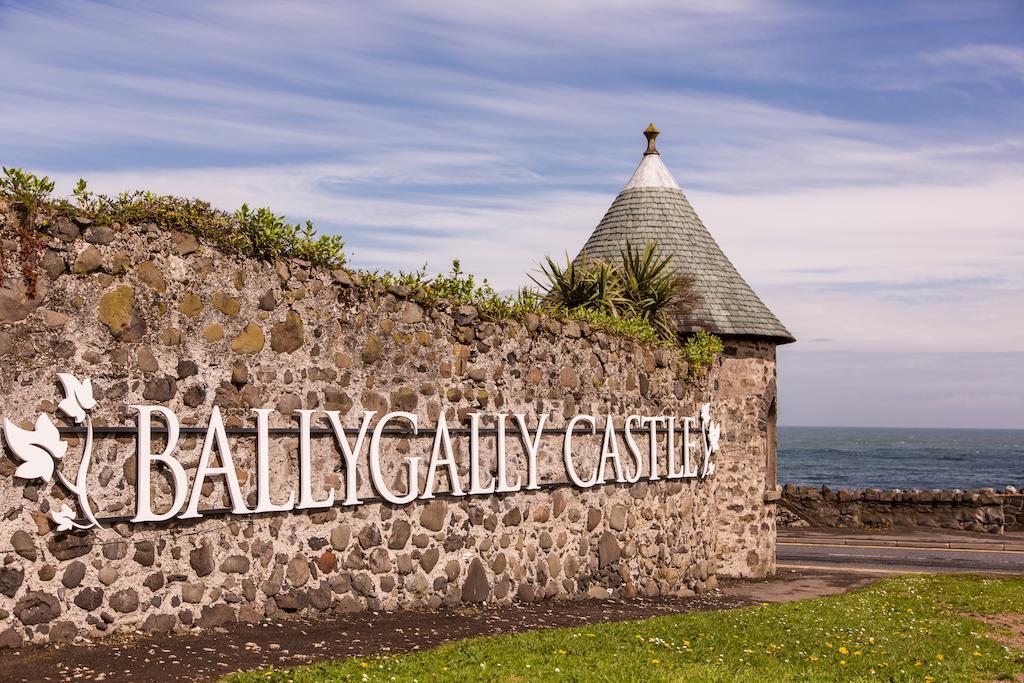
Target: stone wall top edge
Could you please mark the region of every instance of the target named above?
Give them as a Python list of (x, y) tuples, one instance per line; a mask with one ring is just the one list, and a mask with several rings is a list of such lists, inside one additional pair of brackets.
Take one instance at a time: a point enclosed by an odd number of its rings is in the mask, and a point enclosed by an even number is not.
[[(107, 226), (75, 221), (61, 216), (47, 229), (37, 231), (46, 238), (42, 248), (71, 254), (62, 276), (81, 276), (73, 270), (76, 258), (89, 247), (101, 248), (104, 253), (138, 258), (120, 262), (118, 276), (122, 276), (148, 261), (178, 256), (191, 264), (214, 258), (220, 269), (243, 269), (258, 273), (272, 281), (275, 277), (284, 283), (294, 278), (302, 282), (318, 279), (325, 288), (323, 297), (334, 299), (348, 294), (358, 303), (371, 307), (388, 298), (415, 303), (429, 312), (451, 317), (457, 326), (484, 322), (501, 327), (525, 326), (531, 334), (548, 334), (566, 339), (592, 339), (606, 348), (611, 345), (626, 351), (639, 351), (656, 356), (660, 367), (668, 362), (668, 357), (676, 355), (669, 349), (592, 327), (583, 321), (565, 321), (539, 313), (527, 313), (520, 319), (482, 320), (476, 307), (448, 299), (426, 302), (421, 293), (400, 285), (384, 287), (379, 283), (364, 284), (358, 270), (348, 267), (328, 269), (297, 258), (269, 261), (247, 255), (227, 252), (215, 244), (186, 233), (148, 223)], [(12, 237), (12, 217), (9, 209), (0, 201), (0, 224), (0, 240)], [(12, 269), (14, 259), (0, 262), (0, 268), (6, 267), (7, 279), (18, 274)], [(21, 322), (0, 315), (0, 330), (12, 323)]]
[(999, 489), (989, 487), (970, 489), (925, 489), (911, 488), (907, 489), (893, 488), (889, 489), (873, 488), (832, 488), (826, 485), (820, 487), (803, 485), (783, 484), (782, 491), (785, 498), (800, 500), (837, 500), (862, 501), (881, 500), (890, 502), (895, 498), (913, 498), (920, 501), (950, 499), (954, 497), (990, 495), (1003, 497), (1010, 496), (1024, 496), (1022, 492), (1012, 486)]

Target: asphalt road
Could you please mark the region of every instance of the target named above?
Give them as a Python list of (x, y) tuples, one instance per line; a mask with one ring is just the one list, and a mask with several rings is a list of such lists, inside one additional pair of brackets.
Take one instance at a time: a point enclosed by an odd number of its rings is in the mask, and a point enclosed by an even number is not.
[(777, 563), (780, 568), (795, 568), (852, 569), (883, 572), (976, 572), (1010, 574), (1024, 573), (1024, 552), (1019, 551), (892, 547), (874, 546), (830, 545), (822, 543), (804, 543), (781, 540), (777, 547)]

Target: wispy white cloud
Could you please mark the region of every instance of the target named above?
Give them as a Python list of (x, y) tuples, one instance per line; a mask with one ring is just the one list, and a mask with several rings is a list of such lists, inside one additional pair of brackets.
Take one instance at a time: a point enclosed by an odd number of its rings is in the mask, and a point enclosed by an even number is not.
[(1017, 80), (1024, 80), (1024, 48), (1006, 45), (980, 44), (982, 45), (967, 45), (940, 50), (922, 55), (922, 59), (927, 63), (946, 69), (946, 79), (963, 79), (967, 78), (988, 81), (996, 81), (1007, 77)]

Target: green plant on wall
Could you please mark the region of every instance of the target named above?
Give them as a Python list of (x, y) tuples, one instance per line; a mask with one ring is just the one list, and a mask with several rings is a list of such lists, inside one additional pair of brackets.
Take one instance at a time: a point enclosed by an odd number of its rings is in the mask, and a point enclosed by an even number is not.
[(545, 262), (539, 265), (542, 279), (530, 276), (533, 281), (545, 291), (545, 299), (552, 305), (567, 310), (584, 308), (615, 313), (621, 306), (621, 280), (613, 267), (605, 263), (590, 264), (584, 255), (577, 264), (566, 255), (564, 267), (549, 256), (545, 256)]
[(511, 295), (502, 295), (495, 290), (486, 279), (478, 283), (474, 275), (463, 270), (459, 259), (454, 259), (449, 273), (441, 273), (432, 277), (428, 275), (426, 266), (412, 272), (400, 271), (395, 273), (384, 271), (360, 272), (360, 284), (365, 289), (377, 284), (384, 288), (397, 287), (403, 288), (427, 305), (435, 305), (443, 300), (459, 305), (470, 305), (476, 307), (483, 318), (493, 320), (521, 318), (527, 313), (541, 311), (540, 295), (526, 287)]
[(691, 374), (695, 376), (700, 376), (706, 373), (714, 363), (715, 359), (723, 350), (723, 343), (719, 337), (704, 330), (700, 330), (688, 337), (682, 345), (681, 354), (689, 366)]
[(19, 168), (2, 167), (3, 174), (0, 178), (0, 193), (7, 199), (23, 206), (30, 214), (34, 214), (43, 203), (47, 201), (56, 184), (48, 176), (40, 177), (32, 173)]
[(531, 277), (544, 291), (544, 300), (549, 306), (566, 311), (571, 318), (591, 322), (600, 322), (615, 328), (632, 330), (630, 335), (644, 340), (655, 339), (674, 345), (676, 337), (672, 319), (673, 314), (685, 313), (695, 300), (692, 278), (673, 272), (670, 266), (671, 256), (659, 256), (656, 244), (651, 240), (642, 249), (627, 243), (620, 252), (621, 266), (602, 261), (588, 262), (585, 253), (575, 262), (566, 257), (565, 266), (556, 263), (549, 255), (540, 266), (540, 278)]
[(245, 204), (233, 214), (216, 209), (207, 202), (144, 191), (122, 192), (112, 196), (91, 192), (84, 179), (79, 179), (72, 192), (73, 203), (64, 199), (50, 200), (55, 184), (47, 177), (39, 177), (22, 169), (3, 167), (3, 175), (0, 179), (0, 196), (25, 207), (31, 216), (45, 207), (49, 218), (86, 216), (95, 224), (109, 225), (150, 222), (165, 228), (191, 234), (210, 242), (230, 253), (239, 253), (267, 260), (282, 258), (299, 258), (321, 267), (338, 268), (345, 264), (344, 242), (341, 237), (333, 235), (317, 235), (310, 220), (303, 225), (290, 224), (267, 208), (251, 209)]
[(263, 207), (251, 211), (246, 203), (234, 215), (240, 235), (244, 241), (243, 251), (255, 257), (270, 260), (286, 257), (303, 259), (322, 266), (334, 268), (340, 267), (345, 264), (344, 243), (340, 236), (316, 236), (312, 223), (308, 221), (302, 226), (285, 222), (284, 216), (274, 214), (269, 208)]

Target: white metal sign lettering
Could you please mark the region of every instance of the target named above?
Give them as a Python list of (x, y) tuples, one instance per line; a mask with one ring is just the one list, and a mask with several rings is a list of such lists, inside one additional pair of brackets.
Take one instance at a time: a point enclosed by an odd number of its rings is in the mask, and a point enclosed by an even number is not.
[[(253, 428), (239, 430), (255, 438), (256, 505), (247, 505), (232, 456), (232, 444), (218, 405), (213, 408), (203, 433), (203, 448), (191, 482), (185, 468), (175, 456), (183, 429), (175, 412), (159, 405), (134, 405), (136, 446), (135, 513), (128, 521), (137, 523), (199, 518), (212, 511), (201, 507), (204, 483), (211, 477), (223, 477), (232, 515), (246, 515), (360, 505), (356, 470), (364, 461), (373, 489), (384, 502), (400, 505), (441, 496), (482, 496), (543, 488), (538, 479), (538, 461), (542, 454), (542, 438), (557, 432), (548, 428), (548, 414), (540, 414), (536, 428), (529, 428), (525, 414), (470, 414), (469, 430), (451, 428), (442, 412), (433, 428), (420, 425), (416, 414), (398, 411), (381, 415), (364, 411), (357, 427), (343, 428), (338, 410), (297, 410), (298, 429), (283, 430), (297, 438), (298, 482), (285, 501), (271, 500), (270, 409), (252, 409)], [(650, 481), (704, 478), (713, 474), (721, 427), (711, 419), (710, 404), (704, 404), (698, 417), (625, 415), (618, 429), (612, 416), (576, 415), (557, 434), (562, 438), (562, 459), (567, 480), (576, 487), (588, 488), (607, 483), (635, 483), (645, 476)], [(95, 428), (90, 414), (96, 405), (91, 382), (63, 373), (58, 375), (65, 396), (57, 408), (79, 427), (59, 429), (47, 414), (40, 414), (31, 429), (21, 428), (5, 417), (3, 427), (6, 444), (20, 462), (15, 477), (56, 481), (76, 499), (80, 516), (66, 503), (48, 513), (61, 531), (102, 526), (89, 500), (88, 477), (95, 437), (108, 433), (125, 434), (125, 428)], [(399, 492), (383, 476), (383, 443), (385, 436), (433, 436), (433, 443), (426, 463), (421, 456), (405, 457), (407, 489)], [(338, 469), (344, 473), (344, 489), (314, 495), (311, 444), (313, 434), (331, 436), (340, 454)], [(59, 467), (69, 447), (61, 432), (84, 433), (83, 453), (74, 481), (67, 478)], [(166, 474), (172, 491), (169, 507), (156, 513), (151, 498), (151, 477), (158, 467)], [(601, 445), (596, 465), (585, 469), (577, 460), (574, 439), (601, 436)], [(452, 436), (455, 431), (468, 438), (469, 473), (464, 482), (458, 470)], [(525, 470), (510, 472), (505, 443), (510, 436), (521, 441), (525, 458)], [(495, 465), (492, 471), (481, 464), (481, 438), (494, 436)], [(641, 436), (648, 438), (646, 453), (636, 439)], [(482, 427), (484, 417), (494, 420), (494, 428)], [(658, 446), (658, 434), (665, 435), (664, 446)], [(438, 488), (442, 478), (448, 482), (447, 490)], [(163, 447), (154, 450), (154, 434)]]

